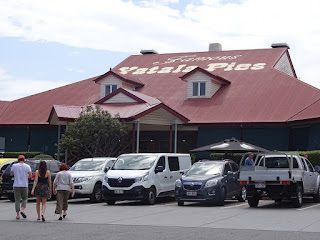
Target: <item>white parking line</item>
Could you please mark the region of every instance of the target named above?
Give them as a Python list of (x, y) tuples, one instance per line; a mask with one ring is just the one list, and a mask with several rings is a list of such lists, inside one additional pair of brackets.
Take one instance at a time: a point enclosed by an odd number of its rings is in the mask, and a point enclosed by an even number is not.
[(296, 209), (296, 210), (301, 211), (312, 208), (319, 206), (320, 206), (320, 204), (315, 204), (317, 205), (313, 205), (308, 207)]
[(221, 209), (227, 209), (234, 208), (242, 206), (247, 205), (247, 203), (241, 203), (243, 204), (239, 204), (225, 207), (221, 207)]

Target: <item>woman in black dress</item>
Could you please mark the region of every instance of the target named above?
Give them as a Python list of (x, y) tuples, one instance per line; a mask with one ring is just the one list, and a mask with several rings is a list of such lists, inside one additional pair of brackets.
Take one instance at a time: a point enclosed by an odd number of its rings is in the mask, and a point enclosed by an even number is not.
[(37, 220), (40, 220), (40, 203), (42, 203), (41, 216), (42, 221), (45, 221), (45, 216), (44, 218), (46, 206), (46, 202), (49, 197), (50, 194), (51, 196), (52, 189), (51, 174), (49, 170), (47, 170), (47, 165), (45, 161), (40, 161), (39, 168), (40, 169), (35, 172), (35, 177), (33, 187), (31, 193), (31, 194), (36, 196), (36, 208), (38, 217)]

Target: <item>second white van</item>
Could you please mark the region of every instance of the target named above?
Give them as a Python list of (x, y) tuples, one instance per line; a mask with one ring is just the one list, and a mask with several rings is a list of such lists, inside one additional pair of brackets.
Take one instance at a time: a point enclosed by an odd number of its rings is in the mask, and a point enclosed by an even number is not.
[(119, 156), (111, 169), (106, 174), (103, 183), (103, 193), (104, 199), (108, 205), (113, 205), (116, 201), (125, 200), (142, 200), (149, 204), (154, 204), (157, 197), (166, 196), (174, 196), (175, 185), (175, 181), (191, 167), (191, 158), (189, 154), (159, 153), (138, 153), (134, 154), (124, 154)]

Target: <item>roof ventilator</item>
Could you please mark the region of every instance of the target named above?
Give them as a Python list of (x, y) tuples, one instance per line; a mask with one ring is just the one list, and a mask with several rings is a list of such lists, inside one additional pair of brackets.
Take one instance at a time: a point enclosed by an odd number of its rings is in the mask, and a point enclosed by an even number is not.
[(156, 54), (158, 54), (158, 52), (152, 49), (150, 50), (142, 50), (139, 52), (143, 55)]
[(272, 43), (271, 46), (273, 48), (286, 48), (290, 49), (289, 45), (286, 43)]

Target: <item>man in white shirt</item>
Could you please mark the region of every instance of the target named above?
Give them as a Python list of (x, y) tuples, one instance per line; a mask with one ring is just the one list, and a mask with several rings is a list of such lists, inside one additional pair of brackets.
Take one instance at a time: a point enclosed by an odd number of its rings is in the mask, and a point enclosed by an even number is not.
[(29, 165), (25, 163), (25, 157), (21, 154), (18, 158), (18, 163), (12, 165), (12, 167), (10, 173), (11, 176), (14, 176), (14, 182), (13, 186), (15, 199), (15, 205), (16, 215), (17, 213), (16, 219), (20, 219), (20, 202), (22, 199), (21, 208), (21, 215), (24, 219), (25, 218), (27, 217), (23, 210), (25, 210), (28, 197), (28, 178), (32, 178), (32, 173), (31, 169)]

